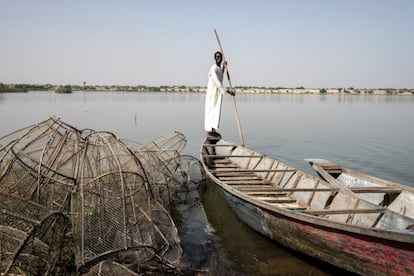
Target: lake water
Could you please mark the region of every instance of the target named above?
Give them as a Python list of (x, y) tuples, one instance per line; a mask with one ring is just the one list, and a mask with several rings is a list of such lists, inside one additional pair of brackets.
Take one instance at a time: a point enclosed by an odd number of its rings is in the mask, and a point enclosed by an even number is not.
[[(314, 173), (304, 158), (324, 158), (367, 173), (408, 185), (414, 186), (414, 96), (334, 95), (247, 94), (235, 96), (246, 146), (260, 152), (282, 160), (309, 173)], [(79, 129), (86, 128), (111, 131), (121, 137), (145, 143), (172, 131), (181, 131), (188, 140), (184, 153), (198, 157), (199, 148), (204, 139), (204, 94), (190, 93), (77, 92), (70, 94), (59, 94), (51, 92), (30, 92), (26, 93), (0, 94), (0, 137), (10, 132), (55, 116)], [(188, 250), (193, 252), (189, 258), (199, 267), (212, 267), (216, 273), (280, 275), (310, 274), (317, 275), (332, 274), (335, 269), (317, 261), (285, 249), (253, 232), (237, 220), (213, 188), (209, 187), (202, 197), (202, 205), (185, 211), (185, 218), (181, 227), (183, 241), (190, 245)], [(219, 131), (226, 140), (240, 142), (238, 131), (230, 96), (225, 96), (223, 103), (222, 121)]]

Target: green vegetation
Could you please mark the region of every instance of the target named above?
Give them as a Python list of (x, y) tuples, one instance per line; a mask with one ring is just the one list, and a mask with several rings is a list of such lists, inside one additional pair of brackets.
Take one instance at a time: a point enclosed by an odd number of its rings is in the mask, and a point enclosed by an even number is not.
[(323, 88), (321, 89), (320, 90), (320, 94), (326, 94), (327, 92), (328, 91), (324, 88)]
[(0, 84), (0, 93), (3, 92), (5, 93), (10, 92), (26, 92), (29, 90), (27, 90), (23, 87), (20, 85), (9, 85), (1, 83)]
[(69, 85), (64, 85), (66, 86), (61, 86), (56, 89), (56, 92), (59, 93), (72, 93), (72, 87)]

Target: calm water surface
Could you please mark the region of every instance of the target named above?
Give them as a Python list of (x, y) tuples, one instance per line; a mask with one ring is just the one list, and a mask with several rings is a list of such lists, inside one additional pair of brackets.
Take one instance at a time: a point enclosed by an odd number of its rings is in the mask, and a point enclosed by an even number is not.
[[(333, 95), (257, 95), (249, 94), (236, 96), (237, 105), (246, 146), (255, 150), (277, 158), (308, 172), (313, 173), (305, 158), (322, 158), (341, 163), (345, 166), (408, 185), (414, 186), (414, 96)], [(0, 137), (10, 132), (55, 116), (79, 129), (86, 128), (111, 131), (121, 137), (145, 143), (172, 131), (181, 131), (188, 140), (184, 153), (198, 157), (199, 148), (204, 138), (203, 122), (204, 104), (204, 94), (188, 93), (135, 93), (113, 92), (76, 92), (68, 95), (49, 92), (31, 92), (19, 94), (0, 94)], [(285, 249), (253, 232), (237, 220), (212, 187), (208, 187), (202, 197), (202, 205), (184, 210), (181, 228), (183, 241), (188, 244), (189, 258), (198, 268), (209, 267), (217, 273), (280, 275), (310, 274), (315, 275), (336, 274), (335, 268)], [(239, 142), (239, 136), (230, 98), (226, 96), (223, 103), (222, 123), (219, 130), (224, 138), (231, 141)]]

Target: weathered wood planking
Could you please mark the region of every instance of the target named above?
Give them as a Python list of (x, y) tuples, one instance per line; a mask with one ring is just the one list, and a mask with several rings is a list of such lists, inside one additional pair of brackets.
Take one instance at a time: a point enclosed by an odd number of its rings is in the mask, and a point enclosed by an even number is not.
[[(360, 198), (375, 204), (383, 206), (394, 212), (414, 219), (414, 188), (394, 182), (369, 175), (358, 171), (343, 167), (339, 164), (320, 159), (312, 159), (308, 160), (317, 173), (325, 180), (335, 185), (343, 185), (356, 194)], [(336, 172), (331, 169), (336, 167)], [(337, 173), (338, 169), (341, 173)]]
[[(382, 194), (405, 193), (397, 188), (353, 188), (349, 189), (325, 181), (294, 168), (280, 161), (220, 139), (214, 146), (202, 146), (201, 159), (206, 173), (220, 190), (228, 204), (242, 221), (260, 233), (291, 248), (356, 273), (381, 275), (398, 274), (414, 274), (414, 231), (410, 230), (414, 225), (414, 220), (390, 209), (367, 201), (357, 196), (376, 193)], [(331, 170), (339, 171), (338, 166), (330, 166)]]

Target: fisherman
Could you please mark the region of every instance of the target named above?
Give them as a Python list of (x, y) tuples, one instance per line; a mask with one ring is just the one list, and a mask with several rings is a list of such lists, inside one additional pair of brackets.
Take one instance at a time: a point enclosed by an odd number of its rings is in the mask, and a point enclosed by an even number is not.
[(233, 96), (235, 95), (233, 91), (227, 90), (223, 85), (223, 74), (226, 68), (227, 64), (225, 61), (221, 67), (223, 59), (222, 53), (218, 51), (214, 54), (215, 64), (212, 65), (209, 71), (209, 79), (207, 89), (205, 105), (205, 129), (209, 136), (220, 137), (220, 134), (216, 132), (219, 126), (221, 109), (222, 97), (226, 92)]

